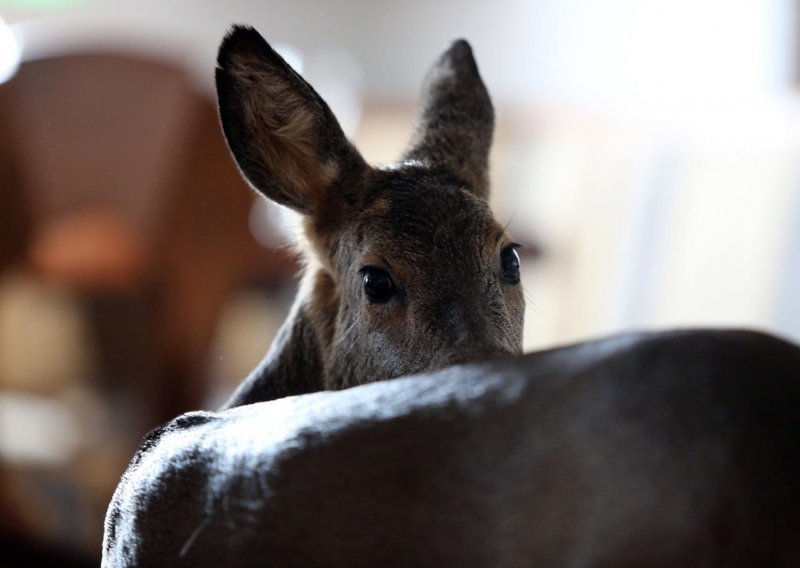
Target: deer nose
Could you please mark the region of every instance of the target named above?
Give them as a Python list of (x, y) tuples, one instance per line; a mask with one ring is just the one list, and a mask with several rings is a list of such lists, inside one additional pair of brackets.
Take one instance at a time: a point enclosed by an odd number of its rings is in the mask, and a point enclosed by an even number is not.
[(448, 338), (442, 359), (442, 365), (451, 365), (497, 358), (514, 354), (513, 350), (501, 344), (497, 339), (491, 336), (491, 331), (487, 327), (487, 318), (478, 310), (469, 310), (464, 308), (462, 301), (443, 306), (442, 318)]
[(457, 346), (446, 354), (443, 363), (446, 366), (476, 362), (507, 357), (514, 354), (512, 350), (502, 347), (494, 345), (487, 345), (477, 346), (471, 343), (461, 346)]
[(456, 307), (447, 311), (447, 314), (444, 321), (447, 330), (449, 330), (452, 337), (452, 341), (456, 343), (462, 343), (468, 340), (470, 333), (470, 326), (462, 310)]

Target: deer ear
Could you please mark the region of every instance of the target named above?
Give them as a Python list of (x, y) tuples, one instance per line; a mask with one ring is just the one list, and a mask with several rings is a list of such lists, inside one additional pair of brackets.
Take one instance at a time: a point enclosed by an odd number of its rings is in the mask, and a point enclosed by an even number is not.
[(463, 39), (454, 42), (448, 50), (443, 53), (427, 74), (422, 87), (422, 95), (414, 135), (404, 156), (405, 160), (418, 160), (431, 166), (446, 169), (464, 181), (480, 196), (488, 198), (488, 159), (494, 127), (494, 113), (490, 97), (480, 76), (469, 44)]
[(323, 201), (332, 197), (330, 188), (360, 174), (366, 166), (364, 160), (346, 138), (328, 106), (307, 82), (299, 76), (256, 30), (244, 26), (234, 26), (224, 39), (219, 50), (216, 73), (216, 84), (221, 124), (229, 147), (245, 179), (257, 190), (272, 200), (305, 214), (310, 214), (317, 210)]

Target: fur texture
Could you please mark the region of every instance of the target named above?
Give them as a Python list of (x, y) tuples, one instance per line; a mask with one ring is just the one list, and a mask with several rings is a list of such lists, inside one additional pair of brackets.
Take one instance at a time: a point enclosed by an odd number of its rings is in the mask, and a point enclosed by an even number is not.
[(106, 519), (103, 566), (227, 566), (476, 566), (511, 568), (530, 566), (786, 566), (800, 564), (800, 457), (800, 349), (768, 336), (743, 332), (693, 331), (621, 336), (497, 362), (453, 367), (434, 373), (241, 407), (220, 413), (190, 413), (149, 435), (117, 488)]

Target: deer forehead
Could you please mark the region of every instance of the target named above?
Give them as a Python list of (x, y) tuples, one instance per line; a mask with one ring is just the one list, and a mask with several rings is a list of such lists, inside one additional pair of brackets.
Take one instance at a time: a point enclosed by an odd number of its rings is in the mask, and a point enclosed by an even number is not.
[(410, 284), (420, 279), (428, 283), (439, 278), (447, 278), (457, 271), (463, 280), (471, 280), (495, 265), (499, 247), (509, 240), (503, 229), (495, 219), (486, 201), (461, 182), (451, 176), (416, 167), (387, 170), (375, 170), (363, 180), (358, 192), (363, 198), (349, 205), (340, 200), (337, 205), (312, 219), (307, 219), (304, 232), (311, 249), (327, 268), (344, 276), (355, 275), (365, 266), (373, 266), (390, 271), (394, 277)]
[(504, 231), (494, 218), (486, 202), (461, 185), (433, 180), (423, 177), (417, 179), (404, 177), (392, 183), (382, 183), (375, 192), (372, 201), (364, 207), (348, 245), (356, 250), (348, 261), (389, 269), (395, 277), (410, 279), (415, 276), (424, 276), (428, 279), (439, 274), (443, 276), (454, 270), (468, 275), (480, 273), (495, 257), (498, 246), (504, 236)]

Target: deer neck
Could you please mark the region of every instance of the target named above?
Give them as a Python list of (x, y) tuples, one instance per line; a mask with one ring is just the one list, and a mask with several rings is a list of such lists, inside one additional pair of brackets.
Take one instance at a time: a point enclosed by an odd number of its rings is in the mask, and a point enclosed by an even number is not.
[(326, 378), (326, 363), (332, 340), (338, 303), (334, 282), (326, 272), (318, 267), (307, 271), (302, 280), (298, 294), (287, 318), (281, 327), (266, 356), (258, 366), (240, 385), (222, 409), (295, 395), (323, 390), (329, 382)]

